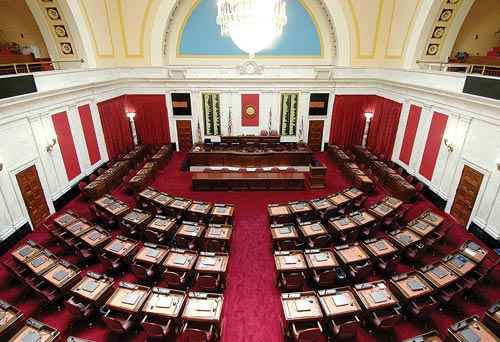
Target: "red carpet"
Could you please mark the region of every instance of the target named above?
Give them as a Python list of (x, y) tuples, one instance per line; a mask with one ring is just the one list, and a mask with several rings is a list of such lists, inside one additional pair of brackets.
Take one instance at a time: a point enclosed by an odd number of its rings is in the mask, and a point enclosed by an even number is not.
[[(324, 153), (317, 156), (328, 165), (328, 187), (320, 191), (266, 192), (191, 192), (189, 173), (180, 172), (180, 166), (185, 154), (176, 153), (170, 163), (158, 176), (153, 186), (161, 190), (172, 194), (205, 201), (232, 203), (236, 205), (234, 232), (231, 251), (227, 287), (225, 291), (223, 342), (262, 342), (282, 341), (280, 292), (276, 286), (276, 277), (266, 210), (267, 203), (316, 198), (341, 190), (350, 185)], [(91, 329), (84, 323), (73, 323), (70, 315), (65, 309), (58, 311), (54, 308), (42, 307), (40, 300), (17, 283), (4, 268), (0, 266), (0, 298), (20, 308), (28, 318), (32, 316), (58, 329), (64, 337), (72, 335), (99, 341), (143, 341), (146, 337), (141, 331), (137, 335), (118, 338), (110, 334), (98, 319)], [(468, 316), (475, 314), (482, 315), (487, 308), (500, 297), (498, 288), (494, 285), (500, 283), (500, 276), (496, 271), (491, 282), (481, 286), (467, 302), (461, 300), (454, 303), (460, 314), (454, 313), (449, 310), (433, 313), (430, 327), (426, 328), (419, 322), (411, 319), (402, 322), (395, 328), (395, 336), (398, 340), (437, 328), (444, 337), (449, 325)], [(447, 244), (440, 249), (443, 256), (460, 245), (466, 239), (476, 239), (457, 224), (447, 237)], [(90, 217), (86, 204), (80, 197), (66, 206), (70, 208), (83, 215)], [(430, 202), (422, 200), (412, 206), (408, 217), (415, 217), (428, 207), (434, 207)], [(49, 249), (71, 262), (75, 262), (75, 258), (68, 251), (51, 244), (46, 244)], [(358, 334), (358, 341), (384, 341), (388, 338), (369, 335), (365, 329), (359, 329)], [(50, 236), (43, 231), (39, 230), (28, 237), (45, 245)], [(133, 204), (133, 198), (124, 195), (119, 188), (113, 195)], [(380, 188), (369, 200), (370, 204), (380, 199), (384, 194)], [(99, 272), (104, 271), (98, 262), (85, 269)], [(402, 273), (410, 268), (401, 263), (396, 270)], [(135, 282), (135, 276), (128, 272), (124, 278), (128, 281)], [(424, 262), (430, 262), (440, 257), (428, 256)], [(1, 258), (10, 258), (10, 251)]]

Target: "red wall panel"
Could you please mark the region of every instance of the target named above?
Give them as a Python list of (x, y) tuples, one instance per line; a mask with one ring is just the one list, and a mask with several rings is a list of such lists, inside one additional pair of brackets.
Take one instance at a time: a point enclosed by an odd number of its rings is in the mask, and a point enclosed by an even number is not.
[(146, 94), (142, 95), (126, 95), (124, 104), (126, 112), (136, 112), (135, 123), (137, 132), (140, 143), (147, 144), (167, 144), (171, 142), (170, 137), (168, 115), (165, 99), (165, 95)]
[(92, 118), (91, 110), (89, 105), (79, 106), (78, 109), (80, 118), (86, 143), (87, 148), (90, 161), (92, 165), (99, 161), (101, 158), (94, 126)]
[(432, 178), (442, 141), (445, 130), (447, 124), (448, 116), (434, 111), (426, 143), (420, 168), (420, 174), (429, 180), (433, 179)]
[(241, 110), (242, 126), (259, 126), (259, 94), (241, 94)]
[(66, 171), (68, 178), (70, 181), (79, 175), (81, 172), (75, 146), (68, 119), (66, 112), (63, 112), (52, 115), (52, 119), (55, 131), (58, 141)]
[(411, 104), (410, 108), (407, 122), (403, 138), (399, 159), (407, 164), (409, 164), (415, 140), (419, 122), (421, 114), (421, 107), (420, 107)]

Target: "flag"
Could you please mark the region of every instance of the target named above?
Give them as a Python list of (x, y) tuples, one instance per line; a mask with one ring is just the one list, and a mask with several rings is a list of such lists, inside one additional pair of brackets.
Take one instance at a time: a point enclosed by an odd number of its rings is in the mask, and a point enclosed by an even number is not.
[(232, 115), (231, 111), (232, 107), (230, 105), (229, 107), (228, 124), (228, 135), (231, 136), (232, 134)]

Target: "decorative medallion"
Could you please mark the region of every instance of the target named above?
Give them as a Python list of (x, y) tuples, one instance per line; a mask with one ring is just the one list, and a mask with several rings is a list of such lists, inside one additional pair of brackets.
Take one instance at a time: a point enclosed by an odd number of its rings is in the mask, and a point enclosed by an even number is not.
[(433, 39), (441, 39), (443, 36), (445, 32), (445, 27), (440, 26), (436, 26), (434, 30), (432, 36)]
[(69, 55), (73, 54), (73, 50), (71, 44), (67, 42), (63, 43), (60, 43), (61, 50), (63, 54), (68, 55)]
[(432, 56), (437, 54), (439, 50), (439, 44), (429, 44), (427, 50), (427, 55), (431, 55)]
[(54, 28), (55, 33), (57, 37), (61, 38), (68, 37), (67, 32), (64, 26), (62, 25), (55, 25)]
[(256, 109), (252, 106), (247, 106), (245, 111), (245, 115), (249, 118), (253, 118), (256, 114)]
[(54, 7), (48, 7), (47, 9), (46, 7), (47, 14), (50, 19), (56, 21), (54, 20), (59, 20), (61, 19), (58, 9)]
[(240, 74), (262, 74), (264, 68), (255, 62), (251, 60), (248, 60), (238, 67)]
[(447, 22), (451, 18), (453, 14), (453, 10), (451, 9), (443, 9), (439, 17), (439, 21)]

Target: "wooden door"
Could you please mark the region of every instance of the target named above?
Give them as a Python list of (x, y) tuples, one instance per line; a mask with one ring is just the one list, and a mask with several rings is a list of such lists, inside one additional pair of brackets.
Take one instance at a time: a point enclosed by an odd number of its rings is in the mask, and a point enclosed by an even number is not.
[(189, 120), (177, 120), (176, 123), (177, 131), (177, 135), (179, 150), (182, 151), (188, 151), (192, 148), (192, 144), (193, 140), (192, 135), (191, 121)]
[(458, 222), (464, 225), (468, 223), (476, 198), (480, 189), (481, 183), (484, 175), (465, 164), (455, 196), (454, 202), (450, 213)]
[(321, 147), (323, 135), (324, 120), (312, 120), (310, 121), (309, 121), (308, 144), (310, 148), (314, 151), (321, 151)]
[(50, 214), (44, 193), (37, 172), (36, 168), (34, 165), (15, 175), (20, 188), (22, 196), (32, 223), (34, 228), (44, 221)]

